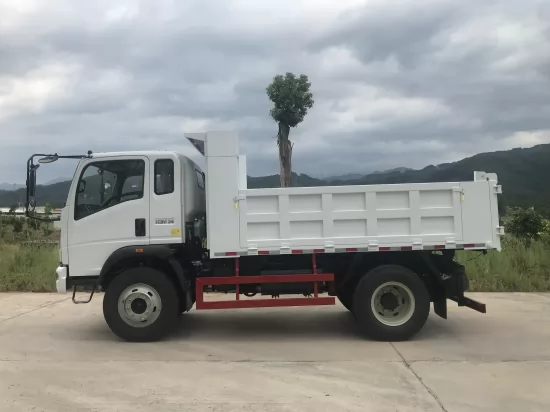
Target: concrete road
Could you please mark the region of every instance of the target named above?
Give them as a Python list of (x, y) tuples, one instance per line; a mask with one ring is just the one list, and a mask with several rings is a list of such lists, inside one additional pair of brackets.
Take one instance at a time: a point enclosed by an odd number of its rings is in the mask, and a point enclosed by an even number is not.
[(351, 315), (341, 306), (332, 307), (196, 312), (185, 314), (176, 333), (166, 341), (148, 344), (131, 344), (118, 340), (105, 325), (101, 311), (101, 294), (89, 305), (73, 305), (68, 297), (54, 294), (0, 294), (0, 411), (277, 411), (446, 411), (450, 412), (471, 411), (550, 411), (550, 294), (470, 294), (488, 304), (488, 314), (482, 315), (468, 309), (451, 306), (448, 321), (432, 315), (425, 328), (414, 341), (392, 344), (367, 341), (357, 335)]

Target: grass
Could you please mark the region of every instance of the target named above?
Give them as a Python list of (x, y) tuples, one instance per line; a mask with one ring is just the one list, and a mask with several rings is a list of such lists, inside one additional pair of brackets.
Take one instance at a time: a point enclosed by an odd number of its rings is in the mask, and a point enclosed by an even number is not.
[[(519, 292), (550, 291), (550, 244), (541, 242), (534, 242), (528, 247), (511, 237), (504, 237), (503, 252), (490, 251), (486, 256), (478, 256), (478, 252), (467, 252), (461, 251), (457, 253), (457, 260), (466, 266), (466, 271), (470, 280), (470, 291), (496, 291)], [(50, 245), (28, 245), (3, 243), (0, 239), (0, 292), (14, 291), (50, 292), (55, 290), (55, 269), (58, 264), (58, 250)]]
[(489, 251), (486, 256), (475, 257), (475, 252), (458, 252), (457, 261), (465, 265), (470, 281), (470, 291), (536, 292), (550, 291), (550, 244), (535, 240), (529, 247), (510, 236), (503, 238), (503, 252)]
[(51, 246), (24, 246), (17, 244), (9, 244), (0, 242), (0, 292), (15, 291), (50, 292), (55, 291), (55, 270), (59, 263), (58, 250)]

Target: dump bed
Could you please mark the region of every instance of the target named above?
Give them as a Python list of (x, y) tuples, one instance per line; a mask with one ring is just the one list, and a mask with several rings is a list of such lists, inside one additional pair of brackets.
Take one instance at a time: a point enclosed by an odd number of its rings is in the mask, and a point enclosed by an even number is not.
[(502, 230), (499, 226), (497, 196), (501, 190), (495, 174), (475, 172), (471, 182), (397, 184), (355, 186), (254, 189), (246, 189), (246, 159), (238, 154), (238, 141), (235, 134), (216, 133), (205, 136), (207, 167), (207, 211), (208, 245), (212, 257), (265, 254), (411, 250), (455, 249), (500, 249), (500, 237)]

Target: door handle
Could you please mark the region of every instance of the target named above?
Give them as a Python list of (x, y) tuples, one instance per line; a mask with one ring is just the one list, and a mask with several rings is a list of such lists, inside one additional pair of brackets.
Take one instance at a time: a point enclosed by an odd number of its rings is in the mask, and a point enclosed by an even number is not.
[(139, 218), (135, 219), (135, 236), (138, 237), (142, 237), (146, 236), (146, 219), (144, 218)]

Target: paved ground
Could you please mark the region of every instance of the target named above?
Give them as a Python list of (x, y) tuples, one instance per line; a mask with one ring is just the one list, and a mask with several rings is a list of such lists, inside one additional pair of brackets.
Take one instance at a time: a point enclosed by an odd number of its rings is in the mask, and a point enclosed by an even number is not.
[(351, 315), (341, 307), (250, 310), (227, 312), (192, 312), (183, 316), (177, 333), (166, 341), (150, 344), (128, 344), (115, 338), (104, 323), (101, 311), (101, 295), (89, 305), (73, 305), (68, 297), (52, 294), (0, 294), (0, 411), (262, 411), (446, 411), (450, 412), (469, 411), (550, 411), (550, 294), (476, 294), (475, 298), (488, 303), (488, 315), (482, 315), (468, 309), (451, 307), (448, 322), (431, 315), (425, 328), (414, 341), (394, 344), (367, 341), (357, 336)]

